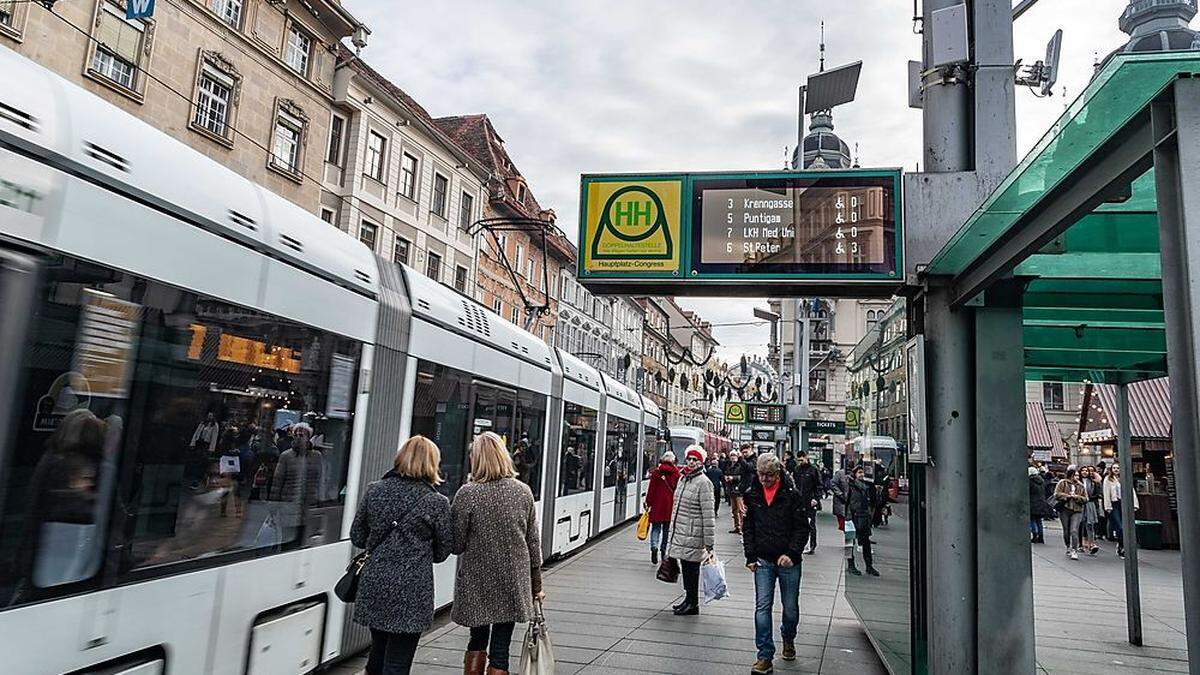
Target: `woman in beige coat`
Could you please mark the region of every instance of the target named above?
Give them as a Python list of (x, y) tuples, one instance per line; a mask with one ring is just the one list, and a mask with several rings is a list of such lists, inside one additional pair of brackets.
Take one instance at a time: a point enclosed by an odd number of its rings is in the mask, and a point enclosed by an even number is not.
[(681, 474), (676, 488), (667, 555), (680, 561), (685, 595), (683, 603), (675, 607), (675, 615), (699, 615), (698, 593), (700, 564), (711, 553), (714, 541), (715, 519), (713, 487), (704, 470), (706, 452), (700, 445), (688, 446), (685, 454), (686, 465)]
[(529, 621), (533, 615), (533, 602), (544, 598), (541, 588), (541, 548), (532, 492), (528, 486), (518, 481), (513, 463), (502, 439), (494, 432), (485, 432), (473, 440), (470, 457), (471, 480), (457, 492), (451, 508), (451, 518), (454, 525), (454, 552), (459, 556), (452, 616), (454, 622), (470, 629), (470, 639), (464, 661), (464, 674), (482, 675), (487, 661), (487, 675), (505, 675), (509, 667), (509, 648), (515, 624)]

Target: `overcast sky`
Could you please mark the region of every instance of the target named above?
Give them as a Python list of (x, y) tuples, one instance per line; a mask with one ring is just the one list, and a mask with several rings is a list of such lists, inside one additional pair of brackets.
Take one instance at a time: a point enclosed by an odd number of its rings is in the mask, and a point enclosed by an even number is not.
[[(920, 57), (920, 37), (913, 33), (909, 0), (744, 0), (736, 3), (701, 0), (656, 3), (628, 0), (508, 0), (399, 3), (392, 0), (346, 0), (345, 5), (374, 30), (362, 57), (414, 97), (435, 116), (487, 113), (540, 203), (557, 211), (559, 225), (574, 239), (578, 212), (579, 174), (592, 172), (683, 171), (784, 168), (785, 152), (797, 143), (797, 86), (816, 69), (820, 21), (826, 21), (827, 63), (830, 67), (857, 60), (864, 61), (857, 101), (835, 111), (836, 131), (854, 148), (863, 166), (915, 168), (921, 157), (921, 112), (907, 108), (906, 61)], [(1018, 92), (1018, 146), (1023, 155), (1088, 82), (1094, 61), (1125, 42), (1116, 25), (1125, 0), (1042, 0), (1015, 24), (1016, 57), (1030, 63), (1044, 57), (1045, 45), (1058, 27), (1065, 30), (1061, 75), (1055, 97), (1039, 99), (1023, 89)], [(749, 320), (753, 302), (685, 298), (680, 302), (716, 324)], [(717, 328), (725, 356), (765, 352), (766, 327)]]

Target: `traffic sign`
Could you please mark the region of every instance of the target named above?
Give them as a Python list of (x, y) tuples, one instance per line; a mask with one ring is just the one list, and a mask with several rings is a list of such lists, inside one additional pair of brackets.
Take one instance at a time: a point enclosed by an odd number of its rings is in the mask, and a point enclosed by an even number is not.
[(740, 402), (726, 402), (725, 407), (725, 422), (728, 424), (744, 424), (747, 420), (747, 404)]
[(783, 290), (837, 285), (831, 292), (876, 296), (893, 291), (902, 282), (903, 232), (899, 169), (857, 169), (836, 171), (583, 175), (581, 195), (579, 278), (592, 291), (612, 294), (649, 287), (679, 295), (712, 293), (714, 289), (730, 291), (766, 281), (783, 282)]
[(828, 434), (846, 434), (846, 426), (845, 422), (832, 420), (806, 420), (804, 423), (804, 429), (813, 432)]
[(786, 406), (778, 404), (746, 403), (746, 417), (749, 422), (757, 424), (780, 425), (786, 424)]
[(845, 429), (851, 431), (860, 431), (861, 425), (862, 409), (857, 407), (847, 407), (845, 411), (845, 417), (844, 421)]

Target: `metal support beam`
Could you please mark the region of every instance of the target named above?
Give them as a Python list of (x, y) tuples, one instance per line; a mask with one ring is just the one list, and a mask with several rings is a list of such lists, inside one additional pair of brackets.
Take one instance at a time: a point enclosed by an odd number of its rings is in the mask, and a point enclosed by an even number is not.
[(1017, 164), (1015, 89), (1013, 74), (1014, 53), (1013, 40), (1013, 9), (1010, 0), (975, 0), (969, 4), (972, 13), (974, 72), (973, 100), (974, 168), (989, 189), (997, 187)]
[(1189, 78), (1175, 81), (1171, 100), (1154, 104), (1153, 114), (1156, 143), (1154, 158), (1162, 268), (1162, 280), (1172, 401), (1172, 434), (1180, 536), (1186, 629), (1190, 673), (1200, 675), (1200, 576), (1194, 572), (1200, 568), (1200, 449), (1196, 446), (1200, 438), (1200, 400), (1197, 389), (1200, 379), (1200, 279), (1191, 273), (1192, 260), (1200, 255), (1200, 161), (1200, 79)]
[(1009, 280), (989, 289), (985, 307), (975, 308), (975, 474), (982, 477), (976, 484), (976, 506), (978, 619), (977, 623), (978, 673), (1031, 673), (1036, 672), (1031, 544), (1028, 525), (1029, 504), (1025, 425), (1015, 422), (1024, 420), (1026, 415), (1021, 298), (1023, 283)]
[(1121, 487), (1122, 542), (1125, 549), (1124, 568), (1128, 640), (1132, 645), (1142, 646), (1142, 629), (1140, 595), (1140, 582), (1138, 566), (1138, 545), (1136, 535), (1135, 507), (1130, 418), (1128, 394), (1128, 384), (1120, 382), (1117, 386), (1116, 408), (1117, 424), (1118, 458), (1121, 469)]
[(1116, 136), (1094, 153), (1091, 164), (1081, 167), (1044, 195), (1039, 204), (1031, 209), (1019, 220), (964, 272), (955, 279), (953, 301), (957, 305), (970, 301), (994, 281), (1009, 273), (1021, 262), (1035, 253), (1104, 201), (1110, 191), (1128, 184), (1146, 172), (1152, 165), (1153, 138), (1149, 114), (1134, 119)]
[(975, 405), (975, 364), (973, 308), (952, 308), (947, 287), (932, 287), (925, 296), (924, 333), (926, 339), (928, 436), (931, 461), (926, 473), (927, 548), (925, 552), (927, 574), (924, 580), (930, 674), (964, 675), (977, 672), (978, 659), (976, 646), (977, 596)]

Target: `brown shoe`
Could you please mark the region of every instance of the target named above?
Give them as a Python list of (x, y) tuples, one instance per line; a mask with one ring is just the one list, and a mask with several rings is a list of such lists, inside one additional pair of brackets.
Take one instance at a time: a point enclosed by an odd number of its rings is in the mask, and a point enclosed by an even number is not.
[(464, 658), (464, 675), (484, 675), (485, 668), (487, 664), (487, 651), (466, 651)]
[(767, 675), (773, 672), (773, 665), (771, 661), (758, 659), (752, 667), (751, 672), (754, 675)]
[(787, 661), (795, 660), (796, 652), (794, 642), (790, 640), (783, 641), (782, 658)]

